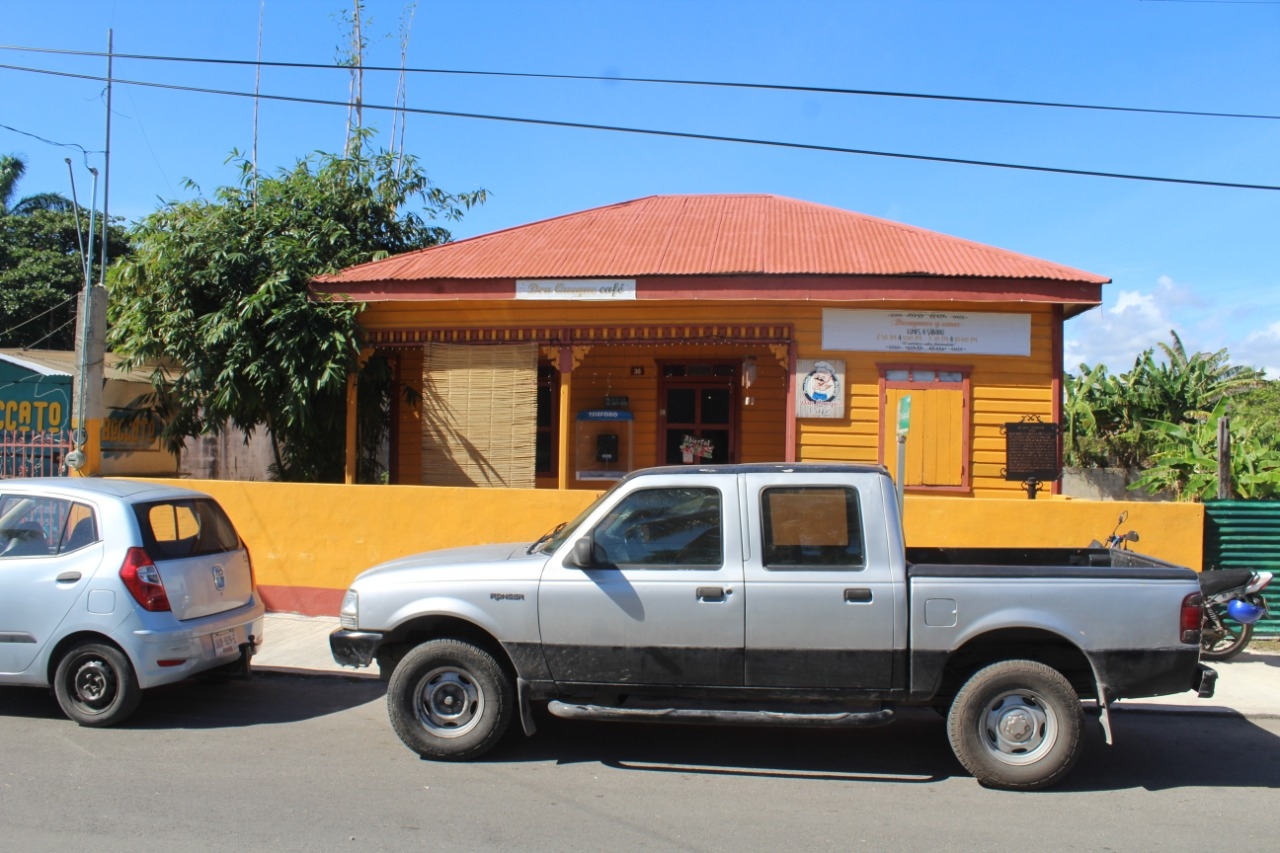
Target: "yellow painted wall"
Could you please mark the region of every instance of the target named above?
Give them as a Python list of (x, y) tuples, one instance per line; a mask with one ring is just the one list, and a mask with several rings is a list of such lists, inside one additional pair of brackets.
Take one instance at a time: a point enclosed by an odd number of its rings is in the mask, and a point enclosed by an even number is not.
[[(973, 303), (866, 303), (868, 308), (1023, 313), (1031, 316), (1031, 356), (923, 355), (821, 349), (822, 308), (851, 307), (857, 303), (822, 304), (814, 302), (748, 301), (519, 302), (490, 301), (372, 302), (361, 314), (360, 323), (368, 330), (707, 324), (793, 324), (798, 359), (844, 359), (849, 392), (845, 417), (837, 419), (802, 419), (797, 422), (797, 460), (878, 463), (881, 423), (877, 365), (889, 362), (969, 368), (972, 398), (970, 436), (971, 495), (979, 497), (1018, 497), (1023, 485), (1004, 480), (1000, 470), (1006, 465), (1001, 425), (1031, 415), (1052, 421), (1053, 311), (1050, 305)], [(760, 378), (750, 392), (757, 404), (743, 409), (742, 461), (775, 461), (784, 458), (786, 366), (764, 346), (710, 344), (689, 346), (593, 347), (574, 373), (570, 411), (599, 407), (605, 392), (629, 396), (635, 417), (636, 467), (656, 464), (658, 359), (739, 359), (748, 354), (756, 355)], [(413, 411), (402, 412), (399, 475), (401, 482), (420, 482), (420, 443)], [(420, 390), (421, 350), (404, 350), (404, 380)], [(645, 366), (645, 376), (632, 377), (630, 366)]]
[(213, 496), (225, 509), (250, 550), (259, 585), (345, 589), (356, 574), (379, 563), (409, 554), (461, 545), (532, 541), (562, 521), (570, 520), (596, 497), (599, 492), (323, 484), (196, 480), (170, 480), (172, 485), (199, 490)]
[(1121, 511), (1129, 513), (1119, 532), (1137, 531), (1141, 538), (1131, 549), (1166, 561), (1200, 570), (1203, 556), (1204, 508), (1200, 503), (1089, 501), (1047, 497), (974, 501), (966, 498), (906, 495), (904, 529), (906, 540), (910, 546), (961, 547), (1085, 547), (1092, 540), (1104, 540), (1114, 529)]
[[(361, 570), (397, 557), (428, 550), (472, 544), (531, 541), (560, 522), (573, 518), (599, 493), (580, 490), (565, 491), (344, 485), (182, 480), (170, 483), (211, 493), (227, 511), (251, 551), (259, 585), (342, 591)], [(1174, 563), (1200, 569), (1204, 512), (1200, 504), (1077, 501), (1063, 499), (971, 501), (967, 498), (906, 496), (906, 541), (913, 546), (1081, 547), (1110, 533), (1121, 510), (1130, 512), (1123, 530), (1136, 529), (1143, 538), (1135, 549)]]

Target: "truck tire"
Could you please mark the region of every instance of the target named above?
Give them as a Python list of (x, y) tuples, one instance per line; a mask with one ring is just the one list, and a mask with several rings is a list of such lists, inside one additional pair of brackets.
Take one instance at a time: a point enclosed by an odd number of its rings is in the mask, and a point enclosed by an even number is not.
[(515, 690), (511, 679), (490, 653), (472, 644), (452, 639), (439, 639), (422, 643), (411, 650), (400, 660), (390, 678), (387, 691), (388, 710), (392, 727), (405, 745), (425, 759), (463, 761), (474, 759), (488, 752), (502, 737), (509, 725), (515, 711)]
[(1061, 673), (1043, 664), (1026, 660), (1009, 660), (987, 666), (973, 675), (957, 694), (948, 716), (949, 741), (958, 760), (983, 786), (1012, 790), (1033, 790), (1049, 787), (1065, 777), (1079, 757), (1082, 711), (1077, 693)]

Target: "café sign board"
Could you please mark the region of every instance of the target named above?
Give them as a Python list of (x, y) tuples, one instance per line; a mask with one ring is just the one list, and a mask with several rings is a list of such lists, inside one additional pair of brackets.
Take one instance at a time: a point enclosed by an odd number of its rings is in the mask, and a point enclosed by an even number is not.
[(515, 299), (524, 300), (614, 301), (636, 300), (636, 281), (632, 279), (518, 279), (515, 284)]

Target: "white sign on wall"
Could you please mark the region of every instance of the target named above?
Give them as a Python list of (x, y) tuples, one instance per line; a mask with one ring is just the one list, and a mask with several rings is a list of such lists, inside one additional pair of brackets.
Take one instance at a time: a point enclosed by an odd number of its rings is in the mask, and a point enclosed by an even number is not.
[(823, 309), (822, 346), (824, 350), (918, 353), (1029, 356), (1031, 351), (1030, 314), (1022, 314), (928, 311)]
[(517, 280), (515, 295), (516, 300), (566, 300), (585, 301), (636, 300), (636, 281), (632, 279), (538, 279), (536, 280)]
[(803, 418), (840, 418), (844, 416), (845, 380), (845, 361), (833, 359), (798, 359), (796, 363), (796, 416)]

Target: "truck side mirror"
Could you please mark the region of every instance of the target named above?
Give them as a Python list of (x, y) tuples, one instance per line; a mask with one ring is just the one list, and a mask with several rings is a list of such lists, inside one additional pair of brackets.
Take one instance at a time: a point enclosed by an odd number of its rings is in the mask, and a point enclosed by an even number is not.
[(594, 557), (594, 538), (589, 534), (576, 540), (573, 544), (568, 563), (573, 566), (580, 568), (590, 568), (595, 564)]

